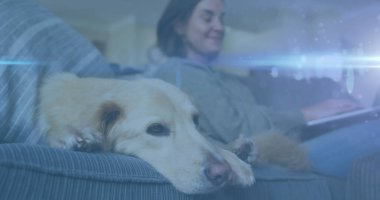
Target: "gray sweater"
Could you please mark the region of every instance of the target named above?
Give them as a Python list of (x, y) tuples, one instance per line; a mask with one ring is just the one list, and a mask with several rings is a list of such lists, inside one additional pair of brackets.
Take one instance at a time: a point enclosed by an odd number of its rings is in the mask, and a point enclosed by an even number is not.
[(300, 111), (295, 111), (277, 112), (262, 106), (258, 105), (252, 92), (244, 85), (232, 76), (219, 72), (215, 71), (211, 68), (188, 60), (177, 58), (170, 58), (168, 61), (158, 66), (151, 74), (153, 77), (162, 79), (170, 83), (174, 84), (185, 92), (190, 95), (194, 103), (198, 108), (200, 112), (200, 128), (207, 135), (224, 143), (227, 143), (237, 138), (239, 134), (247, 135), (263, 133), (268, 131), (275, 130), (288, 135), (294, 138), (298, 138), (299, 129), (305, 122)]

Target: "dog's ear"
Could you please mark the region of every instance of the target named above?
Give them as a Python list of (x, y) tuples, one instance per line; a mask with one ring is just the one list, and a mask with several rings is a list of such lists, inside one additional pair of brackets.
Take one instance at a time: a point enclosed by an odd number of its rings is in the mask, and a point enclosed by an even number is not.
[(117, 120), (121, 118), (121, 117), (124, 113), (124, 111), (120, 106), (113, 102), (107, 102), (103, 104), (102, 104), (96, 116), (96, 120), (98, 125), (98, 130), (106, 136), (108, 135), (108, 133)]

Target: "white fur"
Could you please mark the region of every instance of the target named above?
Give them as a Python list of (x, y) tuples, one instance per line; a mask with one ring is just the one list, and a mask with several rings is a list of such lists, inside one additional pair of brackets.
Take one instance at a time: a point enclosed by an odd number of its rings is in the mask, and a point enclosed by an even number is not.
[[(162, 174), (169, 179), (178, 190), (190, 194), (207, 192), (217, 189), (222, 186), (215, 186), (206, 178), (203, 172), (210, 155), (229, 164), (233, 172), (229, 180), (229, 184), (236, 184), (248, 186), (254, 183), (253, 173), (250, 166), (238, 158), (232, 153), (211, 144), (199, 133), (192, 120), (192, 115), (196, 113), (196, 109), (185, 94), (175, 87), (162, 81), (154, 79), (140, 79), (128, 81), (124, 80), (91, 78), (79, 78), (70, 74), (61, 74), (47, 80), (41, 90), (40, 101), (40, 123), (44, 130), (47, 143), (53, 147), (71, 149), (76, 146), (91, 142), (100, 143), (103, 149), (110, 150), (128, 155), (134, 155), (148, 162)], [(122, 109), (122, 111), (115, 122), (104, 136), (99, 129), (103, 123), (99, 121), (99, 113), (102, 108), (109, 103)], [(146, 133), (147, 127), (154, 123), (164, 123), (171, 129), (169, 136), (156, 136)]]

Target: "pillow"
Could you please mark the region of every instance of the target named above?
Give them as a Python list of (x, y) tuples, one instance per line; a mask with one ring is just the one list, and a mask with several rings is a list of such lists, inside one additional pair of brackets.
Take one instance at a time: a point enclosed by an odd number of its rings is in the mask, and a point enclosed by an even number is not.
[(80, 76), (111, 76), (112, 73), (105, 58), (100, 54), (94, 46), (53, 14), (33, 0), (2, 0), (0, 4), (0, 120), (0, 143), (15, 143), (19, 142), (36, 143), (38, 139), (39, 132), (36, 124), (37, 120), (36, 115), (38, 111), (38, 89), (43, 79), (51, 74), (64, 71), (76, 73)]

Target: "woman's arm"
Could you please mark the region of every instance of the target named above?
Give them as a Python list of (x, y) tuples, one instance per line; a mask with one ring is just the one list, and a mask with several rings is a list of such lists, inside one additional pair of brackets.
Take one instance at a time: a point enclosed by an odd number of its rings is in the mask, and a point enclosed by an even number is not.
[(295, 127), (305, 124), (301, 113), (297, 111), (281, 112), (276, 112), (257, 104), (251, 92), (244, 85), (235, 83), (229, 79), (222, 79), (214, 73), (205, 69), (188, 66), (173, 65), (173, 63), (167, 63), (158, 69), (153, 77), (159, 78), (176, 85), (191, 97), (194, 103), (198, 108), (201, 114), (200, 121), (200, 126), (206, 134), (222, 142), (227, 143), (237, 138), (240, 134), (249, 135), (275, 129), (279, 130), (284, 133), (289, 132)]

